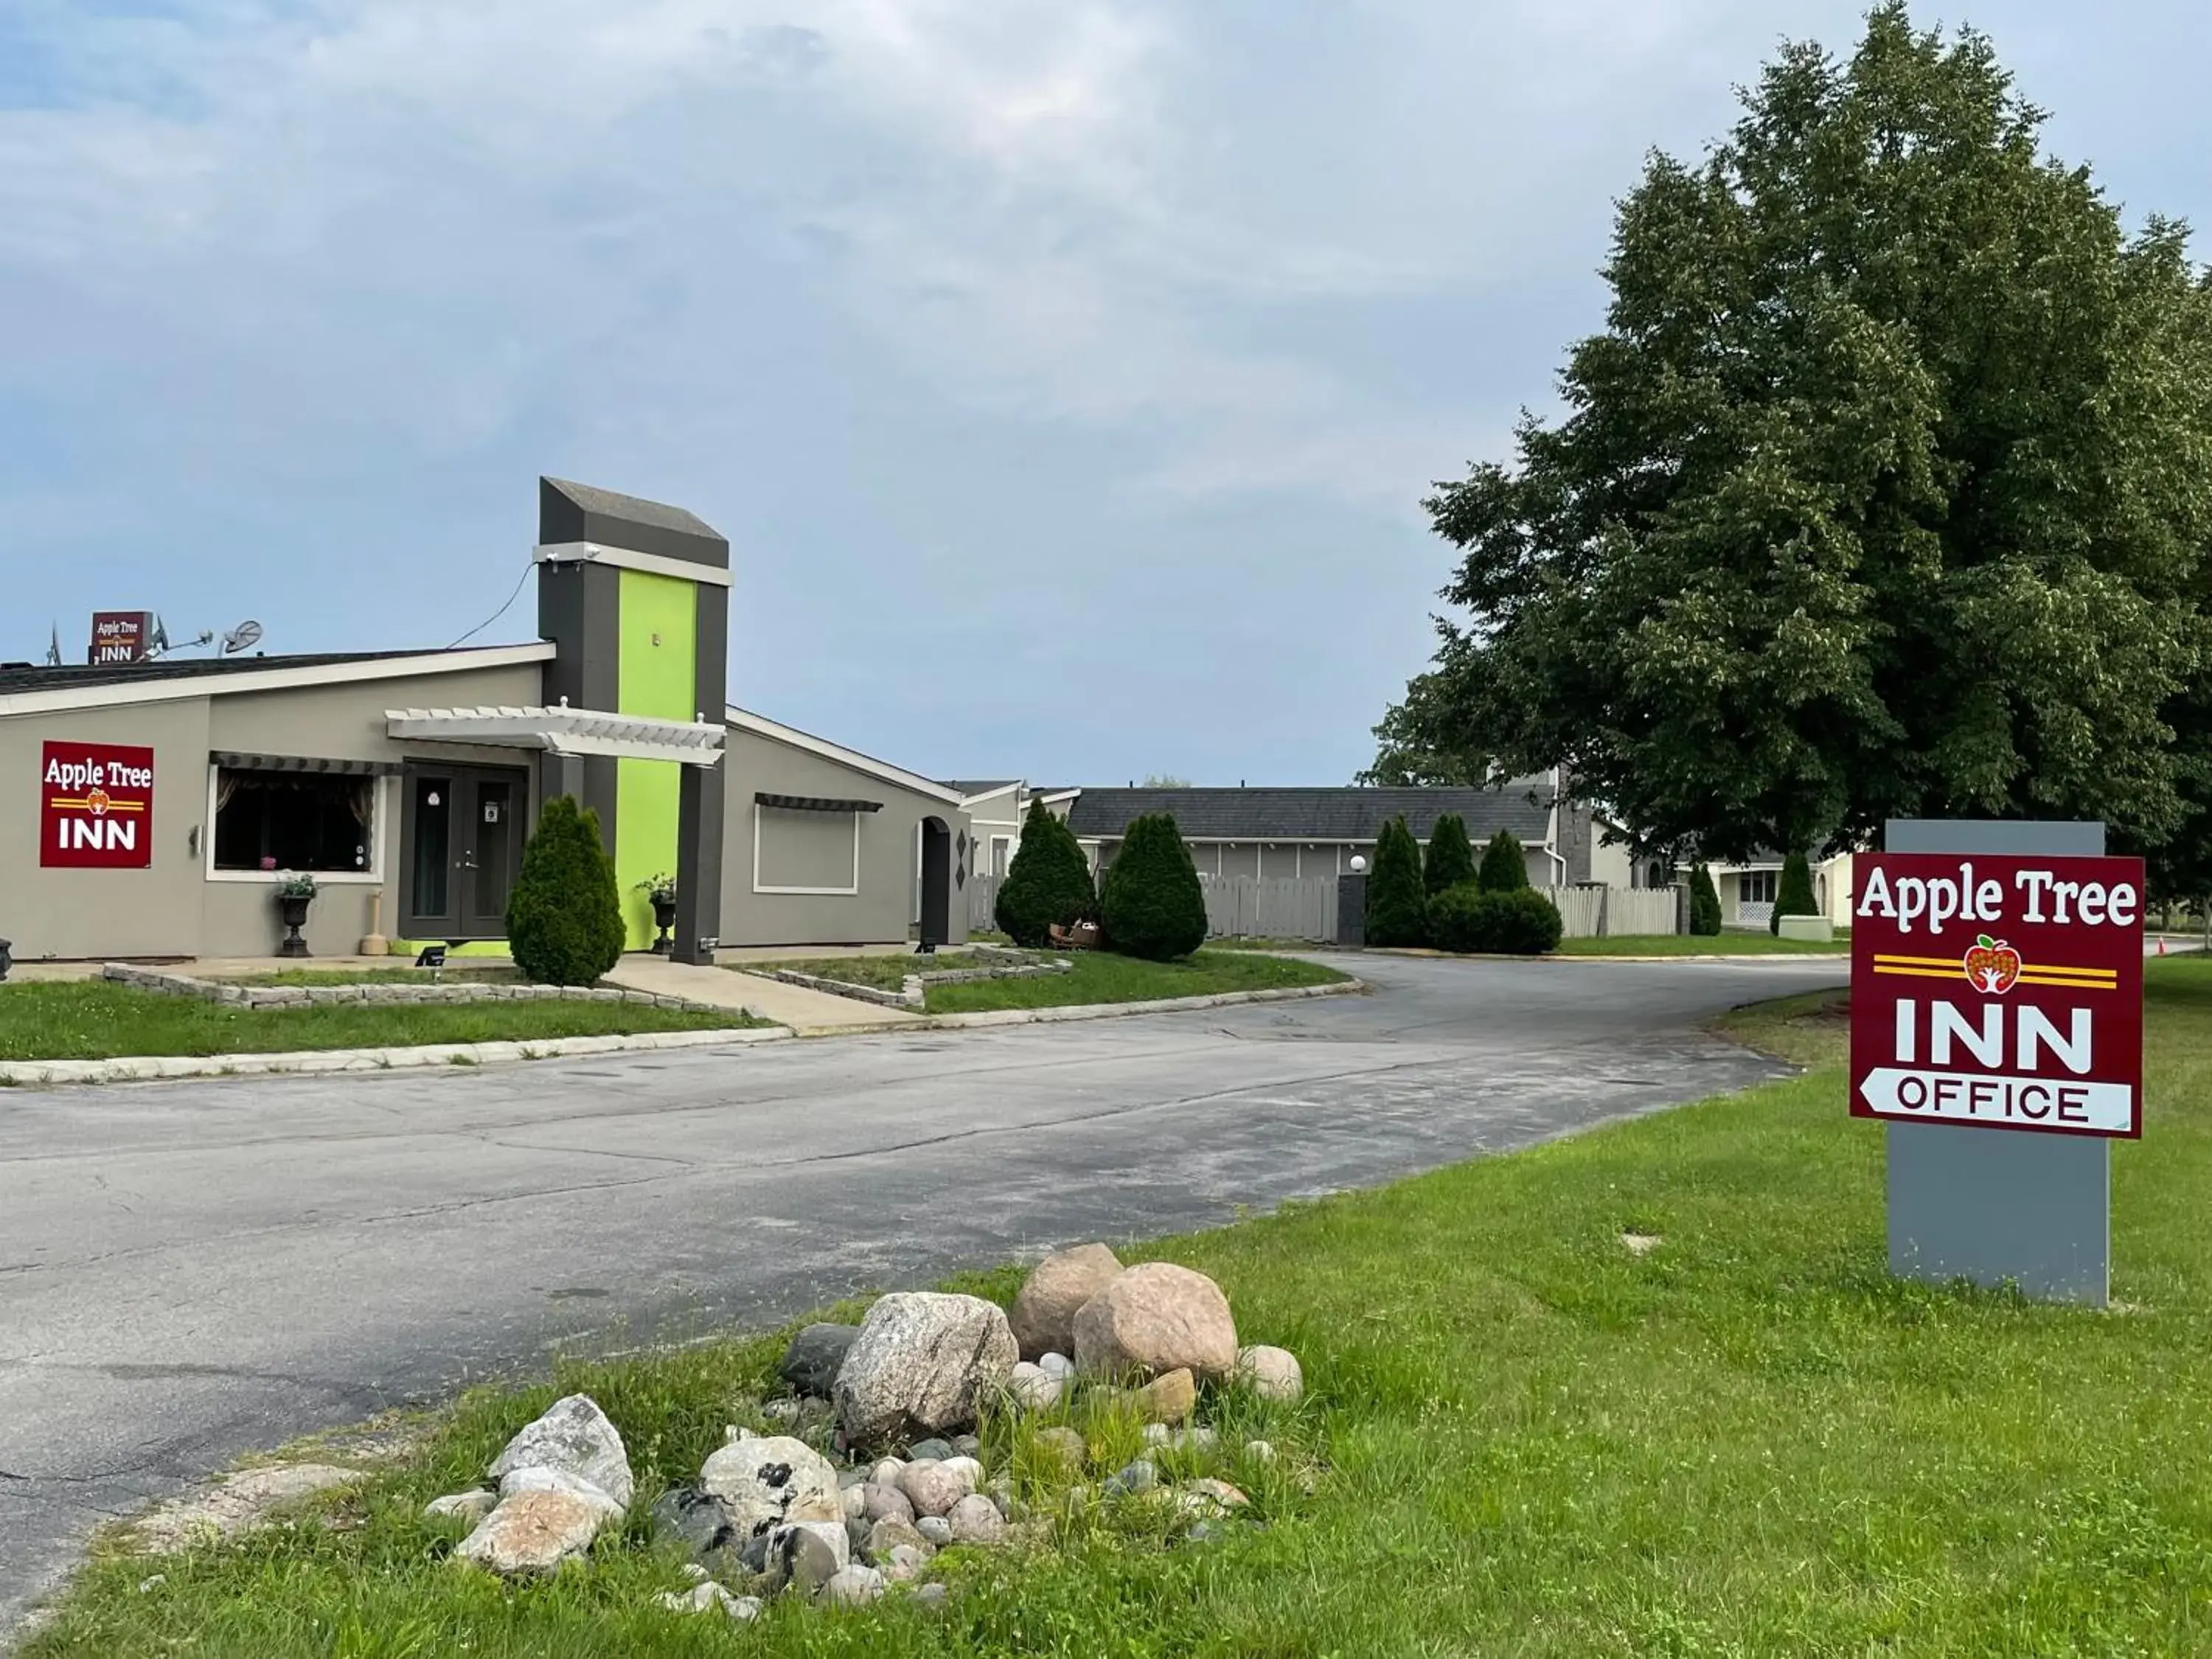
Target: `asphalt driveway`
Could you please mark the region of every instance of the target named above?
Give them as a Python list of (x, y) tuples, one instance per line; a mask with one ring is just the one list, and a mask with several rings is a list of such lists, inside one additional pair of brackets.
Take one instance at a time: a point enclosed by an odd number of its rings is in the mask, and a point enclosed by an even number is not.
[(1364, 957), (1377, 994), (1053, 1026), (884, 1036), (465, 1070), (0, 1092), (0, 1632), (97, 1523), (216, 1470), (243, 1451), (447, 1393), (471, 1376), (722, 1321), (769, 1323), (852, 1290), (927, 1283), (950, 1269), (1090, 1237), (1135, 1238), (1228, 1220), (1235, 1209), (1359, 1186), (1747, 1085), (1775, 1068), (1693, 1028), (1732, 1004), (1843, 981), (1843, 963), (1520, 964)]

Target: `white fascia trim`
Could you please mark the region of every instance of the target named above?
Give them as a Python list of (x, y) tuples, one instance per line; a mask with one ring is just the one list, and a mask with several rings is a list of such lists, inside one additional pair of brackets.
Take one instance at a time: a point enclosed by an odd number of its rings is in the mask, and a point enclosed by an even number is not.
[(1063, 801), (1070, 801), (1079, 798), (1084, 791), (1079, 787), (1031, 797), (1035, 799), (1042, 801), (1048, 805)]
[(541, 564), (602, 564), (726, 588), (734, 586), (732, 571), (678, 558), (588, 542), (537, 545), (533, 550), (533, 562)]
[(725, 709), (726, 722), (733, 728), (825, 758), (882, 781), (957, 807), (965, 805), (959, 793), (928, 779), (831, 742), (732, 706)]
[(670, 762), (697, 767), (718, 765), (726, 731), (718, 724), (681, 722), (563, 707), (386, 710), (387, 735), (394, 740), (434, 741), (541, 750), (560, 756), (599, 756)]
[(162, 677), (149, 672), (147, 680), (0, 695), (0, 717), (194, 700), (201, 697), (280, 690), (522, 665), (553, 660), (557, 647), (548, 641), (526, 645), (354, 661), (207, 676)]

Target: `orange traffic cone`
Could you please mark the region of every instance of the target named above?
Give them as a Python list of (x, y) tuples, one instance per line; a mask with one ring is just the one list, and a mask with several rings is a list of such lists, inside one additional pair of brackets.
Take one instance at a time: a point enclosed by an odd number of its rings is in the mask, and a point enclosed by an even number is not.
[(2166, 953), (2165, 939), (2161, 936), (2158, 941), (2158, 955), (2163, 957)]

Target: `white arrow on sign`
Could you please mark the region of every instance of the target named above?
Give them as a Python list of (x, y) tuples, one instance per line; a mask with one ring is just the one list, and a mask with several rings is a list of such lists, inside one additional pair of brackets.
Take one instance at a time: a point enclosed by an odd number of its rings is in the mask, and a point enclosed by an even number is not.
[(1884, 1116), (2023, 1130), (2089, 1130), (2124, 1133), (2134, 1127), (2134, 1097), (2129, 1085), (2074, 1079), (1967, 1073), (1897, 1068), (1877, 1068), (1863, 1079), (1859, 1091), (1872, 1111)]

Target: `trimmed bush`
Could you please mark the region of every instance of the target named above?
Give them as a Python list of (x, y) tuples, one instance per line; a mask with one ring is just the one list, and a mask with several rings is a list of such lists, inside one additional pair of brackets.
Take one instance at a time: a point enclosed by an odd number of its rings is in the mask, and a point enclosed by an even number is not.
[(1770, 918), (1770, 933), (1778, 934), (1779, 921), (1785, 915), (1819, 915), (1820, 912), (1815, 896), (1808, 858), (1802, 852), (1792, 852), (1786, 856), (1778, 890), (1778, 896)]
[(560, 794), (544, 802), (537, 828), (526, 845), (520, 872), (505, 915), (510, 951), (519, 970), (533, 983), (590, 986), (612, 968), (622, 956), (627, 938), (613, 860), (604, 847), (596, 812), (580, 809), (573, 797)]
[(1474, 882), (1467, 881), (1431, 896), (1427, 912), (1430, 940), (1435, 947), (1447, 951), (1467, 953), (1487, 951), (1486, 906), (1491, 896), (1484, 894)]
[(1528, 887), (1501, 892), (1486, 892), (1474, 884), (1464, 884), (1435, 896), (1428, 907), (1431, 941), (1440, 949), (1457, 952), (1536, 955), (1555, 950), (1562, 935), (1564, 922), (1555, 905), (1543, 894)]
[(1700, 861), (1692, 869), (1690, 885), (1690, 933), (1698, 936), (1718, 936), (1723, 930), (1723, 912), (1716, 885), (1706, 866)]
[(1425, 890), (1431, 898), (1452, 888), (1474, 881), (1476, 874), (1475, 859), (1461, 816), (1447, 812), (1436, 820), (1425, 855), (1423, 873)]
[(1418, 946), (1427, 943), (1425, 918), (1426, 892), (1423, 882), (1420, 850), (1401, 816), (1385, 823), (1378, 837), (1373, 868), (1366, 885), (1365, 940), (1369, 945), (1381, 946)]
[(1156, 962), (1187, 957), (1205, 941), (1206, 921), (1203, 895), (1192, 858), (1170, 813), (1141, 815), (1127, 826), (1119, 851), (1106, 873), (1098, 906), (1105, 947), (1119, 953)]
[(1478, 885), (1486, 892), (1502, 892), (1530, 889), (1522, 846), (1509, 831), (1499, 830), (1487, 844), (1476, 878)]
[(1564, 921), (1555, 904), (1544, 894), (1525, 885), (1516, 889), (1486, 895), (1490, 950), (1501, 953), (1535, 955), (1555, 951), (1563, 934)]
[(1038, 800), (1033, 800), (1023, 826), (1021, 840), (994, 901), (994, 921), (1016, 945), (1037, 949), (1048, 945), (1050, 926), (1066, 927), (1097, 915), (1097, 898), (1085, 854), (1066, 824)]

